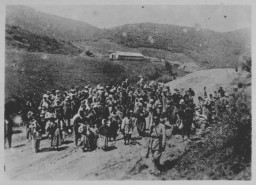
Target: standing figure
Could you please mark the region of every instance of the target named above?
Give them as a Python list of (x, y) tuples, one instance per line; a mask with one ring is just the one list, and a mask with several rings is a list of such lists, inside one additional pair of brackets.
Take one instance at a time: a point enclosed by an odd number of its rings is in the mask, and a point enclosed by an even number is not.
[(109, 137), (110, 141), (112, 137), (115, 142), (116, 140), (116, 138), (118, 134), (117, 133), (119, 128), (117, 115), (114, 113), (110, 116), (109, 121), (110, 119), (109, 132)]
[(78, 130), (81, 124), (83, 124), (85, 118), (84, 111), (82, 110), (80, 110), (79, 113), (74, 116), (73, 120), (73, 124), (75, 136), (75, 146), (78, 146), (78, 140), (81, 139), (81, 132), (80, 134)]
[(139, 102), (138, 105), (138, 109), (135, 113), (135, 117), (137, 118), (137, 129), (140, 136), (143, 136), (145, 134), (146, 126), (146, 116), (147, 118), (149, 114), (148, 111), (145, 110), (142, 104), (142, 103)]
[(99, 129), (99, 134), (98, 147), (104, 149), (102, 150), (106, 150), (108, 147), (108, 140), (109, 128), (107, 124), (107, 120), (103, 119), (102, 121), (102, 125)]
[(133, 121), (131, 115), (132, 115), (132, 111), (129, 111), (125, 117), (122, 121), (121, 130), (123, 132), (124, 138), (124, 143), (125, 145), (130, 143), (131, 137), (133, 130)]
[(32, 138), (32, 147), (34, 152), (36, 153), (40, 151), (40, 147), (41, 133), (41, 128), (39, 123), (34, 119), (30, 121), (31, 134)]
[(165, 127), (164, 125), (160, 123), (160, 118), (158, 115), (154, 115), (153, 120), (153, 124), (150, 129), (150, 138), (148, 144), (148, 150), (146, 156), (147, 157), (149, 156), (150, 150), (152, 155), (152, 160), (154, 164), (154, 168), (151, 172), (151, 173), (156, 175), (160, 173), (160, 160), (162, 153), (165, 149), (166, 135), (165, 131)]
[(28, 141), (31, 141), (32, 137), (31, 134), (31, 130), (30, 123), (34, 118), (34, 113), (31, 111), (30, 110), (27, 114), (28, 122), (26, 124), (26, 139), (27, 137)]
[(4, 142), (5, 144), (7, 140), (8, 142), (9, 148), (11, 148), (12, 138), (13, 130), (13, 126), (14, 124), (12, 119), (5, 119), (4, 122)]
[(67, 125), (66, 125), (68, 129), (70, 129), (70, 125), (71, 121), (72, 113), (71, 105), (70, 96), (67, 96), (65, 99), (63, 106), (63, 110), (64, 118), (66, 122)]
[(184, 136), (187, 135), (188, 139), (188, 141), (190, 141), (191, 127), (193, 122), (194, 114), (194, 108), (192, 103), (189, 103), (184, 111), (184, 120), (183, 124), (184, 123), (182, 131), (182, 137), (184, 140)]

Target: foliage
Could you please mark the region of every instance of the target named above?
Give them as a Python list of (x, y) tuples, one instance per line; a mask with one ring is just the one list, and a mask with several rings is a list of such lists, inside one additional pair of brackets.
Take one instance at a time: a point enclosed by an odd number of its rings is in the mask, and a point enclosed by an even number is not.
[(243, 89), (240, 89), (240, 92), (235, 92), (237, 93), (232, 94), (232, 101), (229, 102), (229, 108), (224, 111), (219, 112), (219, 117), (224, 122), (229, 125), (234, 134), (234, 144), (233, 157), (238, 157), (238, 160), (239, 164), (246, 163), (250, 163), (251, 161), (251, 139), (252, 135), (251, 130), (252, 126), (251, 119), (251, 103), (250, 99)]
[(246, 89), (241, 88), (237, 91), (229, 91), (230, 95), (228, 101), (229, 102), (227, 107), (223, 106), (222, 101), (216, 101), (217, 111), (217, 122), (209, 126), (202, 134), (201, 139), (190, 144), (183, 155), (181, 155), (175, 168), (178, 171), (175, 176), (169, 175), (174, 179), (186, 178), (191, 179), (202, 179), (206, 180), (213, 179), (232, 179), (251, 180), (251, 157), (252, 153), (251, 146), (252, 132), (251, 125), (252, 127), (251, 116), (251, 106), (250, 95), (246, 94)]
[(54, 54), (73, 55), (77, 55), (81, 53), (82, 51), (71, 43), (70, 42), (60, 41), (57, 40), (44, 35), (33, 34), (33, 33), (26, 30), (24, 30), (20, 27), (18, 26), (14, 26), (6, 25), (6, 45), (8, 49), (9, 47), (13, 48), (26, 50), (30, 52), (42, 52)]
[(251, 56), (243, 56), (242, 69), (248, 72), (251, 72), (251, 64), (252, 66)]
[(157, 80), (155, 81), (159, 82), (166, 83), (171, 81), (175, 79), (174, 78), (172, 75), (167, 74), (165, 75), (160, 76), (162, 77), (157, 78)]
[(172, 65), (167, 61), (165, 61), (165, 66), (167, 70), (168, 70), (171, 75), (173, 74), (172, 67)]

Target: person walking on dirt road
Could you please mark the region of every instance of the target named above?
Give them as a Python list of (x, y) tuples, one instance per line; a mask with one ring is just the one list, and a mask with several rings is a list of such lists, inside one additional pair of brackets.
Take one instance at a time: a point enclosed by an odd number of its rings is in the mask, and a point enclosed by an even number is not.
[(149, 155), (150, 150), (152, 154), (152, 160), (154, 164), (154, 168), (151, 172), (151, 173), (156, 175), (160, 173), (160, 160), (162, 153), (165, 149), (166, 135), (165, 127), (164, 125), (160, 123), (160, 118), (158, 115), (154, 115), (153, 118), (153, 124), (150, 129), (150, 138), (148, 144), (148, 150), (146, 156), (147, 159)]

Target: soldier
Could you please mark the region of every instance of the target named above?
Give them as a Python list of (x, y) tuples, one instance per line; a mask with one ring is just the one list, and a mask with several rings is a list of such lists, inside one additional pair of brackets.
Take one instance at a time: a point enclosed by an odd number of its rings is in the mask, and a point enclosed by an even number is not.
[(152, 156), (152, 160), (154, 164), (154, 168), (151, 172), (151, 173), (156, 175), (160, 173), (160, 160), (162, 153), (165, 149), (166, 139), (165, 127), (164, 125), (160, 123), (160, 118), (158, 115), (154, 115), (153, 118), (153, 124), (150, 129), (150, 138), (148, 144), (148, 148), (146, 156), (148, 158), (150, 152), (151, 150)]

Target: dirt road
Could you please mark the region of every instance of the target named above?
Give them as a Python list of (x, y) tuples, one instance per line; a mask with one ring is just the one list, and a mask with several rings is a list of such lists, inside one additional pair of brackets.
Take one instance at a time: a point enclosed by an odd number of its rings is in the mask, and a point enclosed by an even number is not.
[[(61, 146), (60, 151), (49, 150), (50, 141), (46, 139), (41, 142), (41, 153), (32, 153), (31, 142), (27, 143), (25, 136), (25, 127), (18, 127), (20, 128), (15, 128), (17, 133), (13, 135), (13, 149), (5, 149), (5, 170), (7, 178), (22, 180), (61, 180), (108, 179), (118, 180), (125, 179), (141, 179), (145, 180), (162, 179), (168, 179), (171, 177), (161, 176), (155, 176), (150, 174), (149, 171), (152, 166), (151, 159), (145, 159), (147, 138), (139, 138), (135, 128), (135, 130), (132, 136), (132, 141), (130, 145), (124, 145), (121, 133), (118, 137), (116, 142), (109, 142), (110, 150), (108, 151), (97, 150), (90, 152), (82, 152), (82, 149), (74, 147), (73, 137), (68, 137), (66, 143)], [(183, 78), (169, 83), (171, 88), (191, 86), (197, 93), (205, 86), (209, 87), (209, 89), (217, 85), (224, 85), (230, 83), (235, 77), (233, 69), (211, 69), (190, 74)], [(162, 156), (161, 161), (163, 167), (169, 174), (175, 164), (175, 162), (186, 150), (188, 143), (187, 141), (183, 142), (181, 136), (177, 135), (170, 137), (170, 130), (167, 130), (168, 139), (166, 149)], [(173, 169), (172, 174), (176, 172)]]
[(220, 69), (214, 69), (202, 70), (191, 73), (183, 77), (173, 81), (167, 83), (166, 85), (170, 86), (171, 91), (173, 92), (175, 88), (185, 88), (186, 91), (189, 87), (190, 88), (194, 89), (196, 96), (202, 95), (204, 86), (208, 87), (207, 88), (207, 92), (209, 93), (213, 93), (213, 92), (216, 88), (221, 86), (224, 88), (230, 85), (230, 84), (239, 74), (239, 72), (236, 72), (235, 69), (227, 68), (224, 68)]
[[(151, 169), (152, 163), (150, 158), (145, 159), (147, 138), (139, 138), (135, 128), (132, 141), (130, 145), (124, 145), (121, 133), (116, 142), (110, 142), (110, 150), (108, 151), (97, 150), (90, 152), (82, 152), (82, 149), (74, 147), (73, 137), (67, 137), (66, 143), (62, 145), (59, 151), (50, 150), (49, 147), (50, 143), (48, 139), (41, 141), (41, 153), (33, 153), (31, 143), (25, 139), (25, 130), (24, 126), (15, 128), (16, 132), (13, 136), (13, 149), (5, 149), (5, 170), (7, 178), (21, 180), (72, 180), (95, 179), (113, 179), (117, 180), (126, 179), (156, 179), (160, 178), (149, 174), (149, 170)], [(166, 151), (163, 155), (162, 160), (162, 164), (167, 168), (172, 166), (169, 165), (171, 160), (176, 158), (184, 152), (187, 142), (182, 142), (181, 136), (174, 136), (167, 141)], [(168, 132), (170, 137), (170, 129)]]

